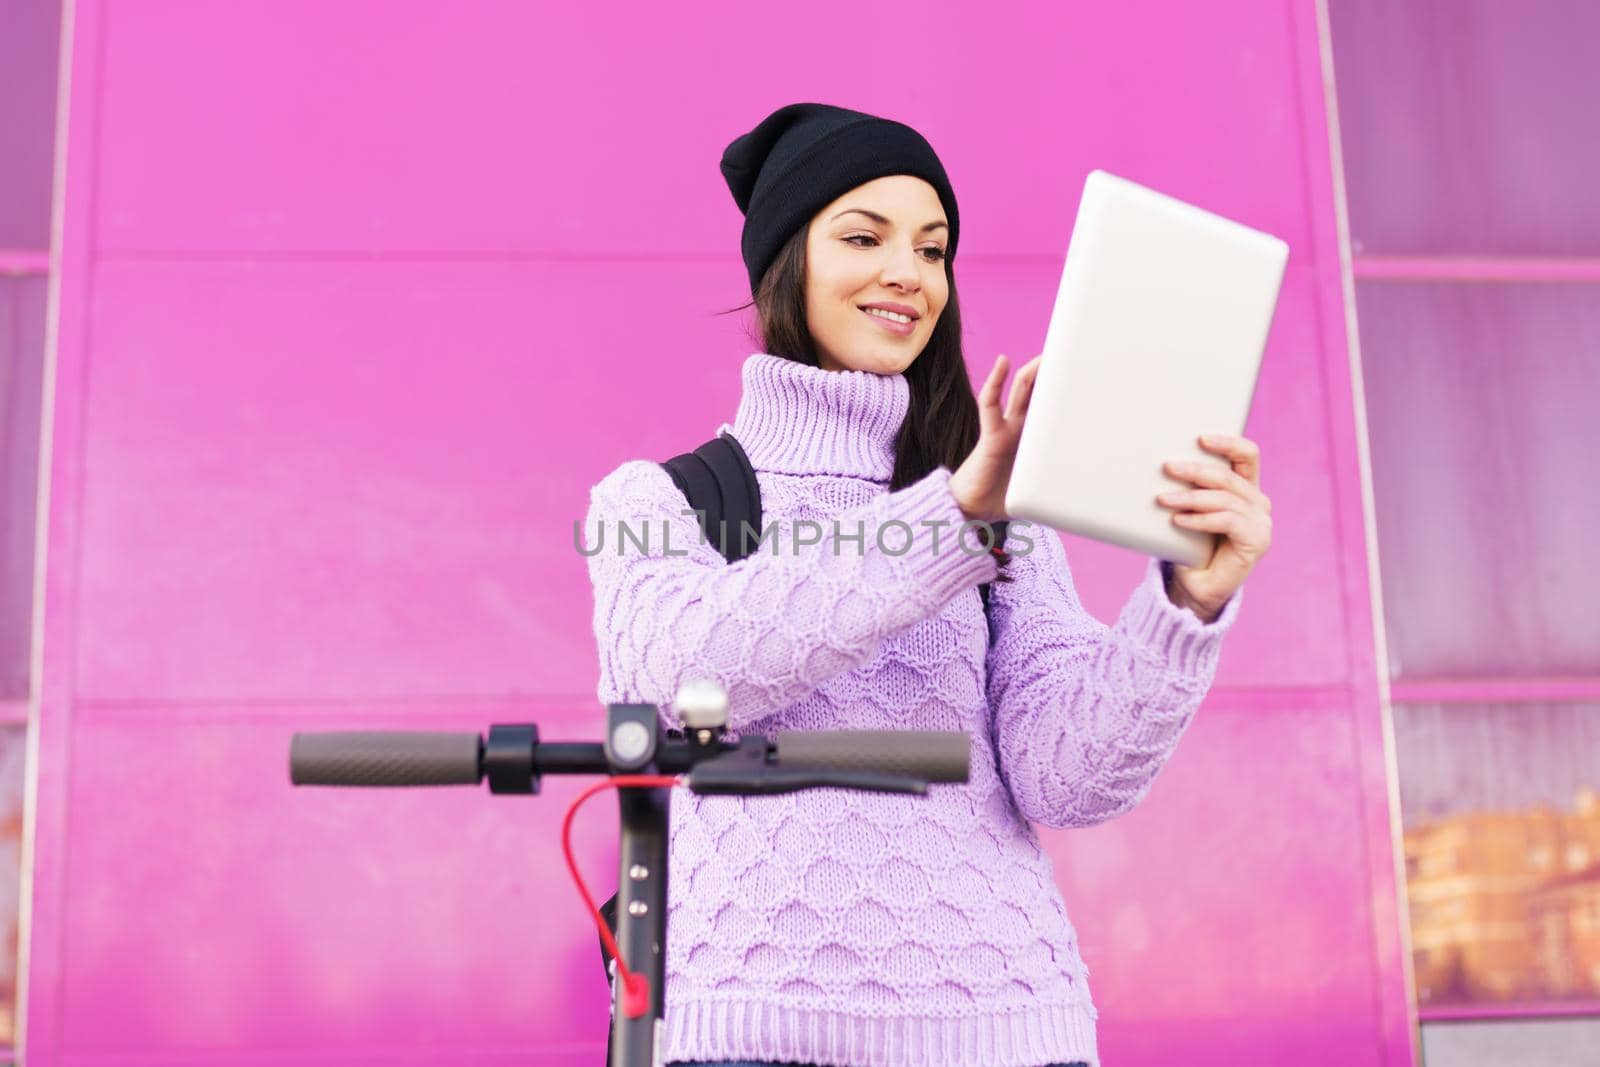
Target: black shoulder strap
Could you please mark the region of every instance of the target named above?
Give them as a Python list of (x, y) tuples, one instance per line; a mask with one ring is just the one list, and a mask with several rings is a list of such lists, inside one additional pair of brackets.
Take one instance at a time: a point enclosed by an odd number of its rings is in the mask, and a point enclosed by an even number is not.
[[(1003, 521), (992, 524), (994, 538), (993, 547), (1003, 546), (1006, 539), (1008, 523)], [(983, 583), (978, 586), (985, 614), (987, 616), (992, 583)]]
[(742, 559), (757, 547), (762, 518), (760, 491), (753, 467), (744, 450), (731, 433), (725, 432), (691, 452), (676, 456), (662, 464), (686, 498), (691, 509), (702, 513), (701, 531), (730, 564)]

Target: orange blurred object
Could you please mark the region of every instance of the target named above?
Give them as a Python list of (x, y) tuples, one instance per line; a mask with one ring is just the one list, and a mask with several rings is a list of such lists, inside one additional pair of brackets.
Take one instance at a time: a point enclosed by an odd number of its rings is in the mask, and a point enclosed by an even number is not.
[(1414, 970), (1419, 1004), (1525, 1001), (1600, 997), (1600, 794), (1585, 788), (1569, 814), (1542, 807), (1527, 810), (1467, 813), (1406, 831), (1404, 844), (1411, 920)]

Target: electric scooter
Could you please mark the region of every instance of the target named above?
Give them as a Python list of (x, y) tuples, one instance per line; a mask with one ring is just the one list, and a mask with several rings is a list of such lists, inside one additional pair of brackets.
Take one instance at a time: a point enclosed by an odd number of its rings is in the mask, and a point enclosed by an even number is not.
[(925, 795), (929, 784), (967, 781), (971, 740), (965, 732), (905, 731), (806, 731), (728, 738), (728, 695), (715, 683), (695, 682), (680, 689), (672, 705), (683, 729), (665, 729), (656, 704), (608, 704), (603, 742), (544, 742), (535, 724), (492, 725), (488, 734), (439, 732), (327, 732), (294, 734), (289, 765), (292, 784), (357, 787), (477, 785), (487, 780), (491, 794), (536, 794), (545, 775), (597, 775), (605, 779), (583, 791), (570, 808), (563, 829), (563, 846), (576, 878), (569, 833), (573, 814), (586, 798), (609, 787), (619, 790), (621, 848), (615, 936), (600, 916), (580, 877), (577, 886), (616, 965), (609, 1067), (662, 1067), (669, 811), (672, 787), (681, 786), (699, 794), (768, 795), (814, 788), (836, 788)]

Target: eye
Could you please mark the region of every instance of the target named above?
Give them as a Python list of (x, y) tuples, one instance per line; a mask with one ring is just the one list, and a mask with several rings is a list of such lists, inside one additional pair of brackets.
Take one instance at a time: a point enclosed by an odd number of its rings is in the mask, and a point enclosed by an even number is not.
[[(878, 243), (876, 236), (868, 234), (853, 234), (841, 238), (846, 242), (854, 243), (858, 242), (868, 242), (854, 245), (859, 248), (872, 247)], [(926, 256), (927, 262), (940, 262), (946, 258), (946, 250), (936, 245), (918, 250)]]

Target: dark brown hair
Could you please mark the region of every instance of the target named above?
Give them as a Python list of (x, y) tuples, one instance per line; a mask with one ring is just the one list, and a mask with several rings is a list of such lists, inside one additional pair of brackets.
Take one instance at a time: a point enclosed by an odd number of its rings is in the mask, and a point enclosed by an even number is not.
[[(904, 372), (910, 391), (910, 406), (895, 446), (895, 464), (889, 488), (893, 491), (914, 483), (939, 466), (957, 470), (978, 441), (980, 426), (978, 408), (962, 349), (960, 311), (953, 268), (947, 260), (948, 299), (925, 347)], [(814, 367), (820, 366), (820, 357), (808, 327), (805, 300), (807, 227), (801, 227), (785, 244), (762, 278), (752, 301), (758, 312), (759, 344), (764, 352)]]

